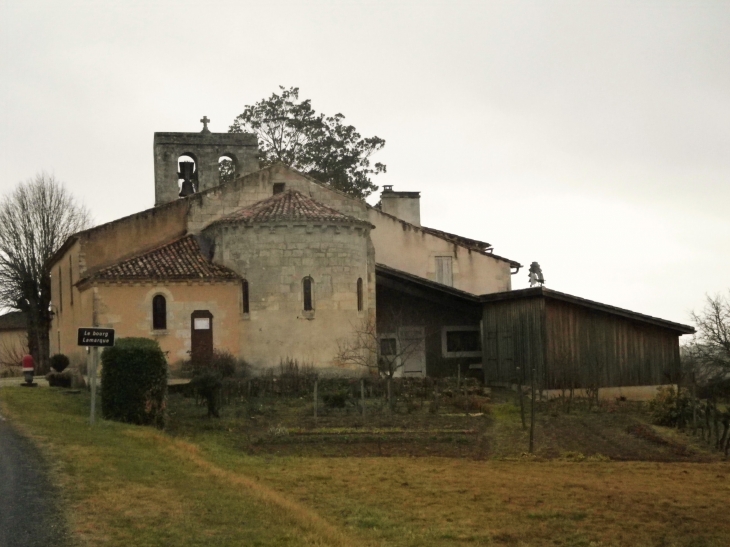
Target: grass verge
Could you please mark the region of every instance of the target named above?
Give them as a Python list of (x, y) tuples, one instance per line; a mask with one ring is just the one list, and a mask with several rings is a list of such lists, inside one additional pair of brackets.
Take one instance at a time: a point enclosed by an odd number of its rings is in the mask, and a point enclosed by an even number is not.
[(348, 458), (245, 456), (227, 436), (209, 428), (186, 431), (186, 438), (174, 438), (155, 430), (102, 421), (94, 429), (87, 426), (88, 398), (85, 394), (65, 395), (54, 389), (4, 388), (0, 393), (4, 414), (43, 446), (55, 466), (65, 495), (71, 528), (81, 545), (371, 545), (416, 546), (456, 545), (716, 547), (730, 545), (730, 524), (724, 515), (730, 488), (728, 464), (573, 461), (477, 461), (452, 458)]

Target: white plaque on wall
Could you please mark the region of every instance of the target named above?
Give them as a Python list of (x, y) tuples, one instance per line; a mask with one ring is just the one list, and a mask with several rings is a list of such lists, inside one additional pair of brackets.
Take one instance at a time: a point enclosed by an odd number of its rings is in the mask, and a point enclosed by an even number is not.
[(210, 328), (210, 318), (194, 318), (194, 329), (197, 330), (209, 330)]

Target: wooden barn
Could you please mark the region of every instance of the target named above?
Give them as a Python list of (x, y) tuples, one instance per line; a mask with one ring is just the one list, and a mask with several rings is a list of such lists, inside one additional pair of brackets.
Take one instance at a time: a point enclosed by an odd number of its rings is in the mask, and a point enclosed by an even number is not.
[(524, 383), (529, 382), (531, 369), (535, 369), (537, 386), (543, 389), (557, 389), (659, 385), (676, 382), (679, 369), (679, 335), (695, 333), (692, 327), (599, 303), (541, 287), (525, 289), (479, 296), (482, 306), (482, 354), (485, 382), (492, 384), (516, 383), (518, 366)]

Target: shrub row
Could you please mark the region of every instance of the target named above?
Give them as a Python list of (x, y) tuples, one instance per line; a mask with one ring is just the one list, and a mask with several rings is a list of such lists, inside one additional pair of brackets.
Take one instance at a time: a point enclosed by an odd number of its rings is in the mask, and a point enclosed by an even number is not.
[(167, 362), (164, 354), (156, 341), (144, 338), (122, 338), (117, 340), (114, 347), (106, 348), (102, 354), (103, 372), (103, 379), (101, 387), (102, 399), (102, 416), (107, 419), (144, 425), (153, 425), (160, 428), (164, 427), (167, 391)]

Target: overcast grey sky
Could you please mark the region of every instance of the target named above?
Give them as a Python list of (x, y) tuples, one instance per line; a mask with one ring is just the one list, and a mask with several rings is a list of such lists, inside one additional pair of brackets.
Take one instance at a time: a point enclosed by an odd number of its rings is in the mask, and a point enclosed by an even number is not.
[[(45, 2), (0, 0), (0, 193), (43, 169), (53, 173), (90, 207), (98, 224), (153, 206), (153, 132), (158, 131), (199, 131), (203, 114), (212, 119), (211, 131), (225, 131), (243, 107), (271, 94), (280, 85), (297, 86), (318, 112), (342, 114), (366, 136), (379, 135), (387, 146), (373, 158), (387, 164), (389, 173), (374, 180), (401, 190), (421, 190), (423, 224), (490, 242), (497, 253), (525, 264), (540, 262), (549, 288), (685, 323), (690, 310), (702, 307), (704, 295), (730, 289), (730, 2), (582, 2), (275, 1)], [(513, 280), (514, 289), (528, 286), (525, 268)]]

